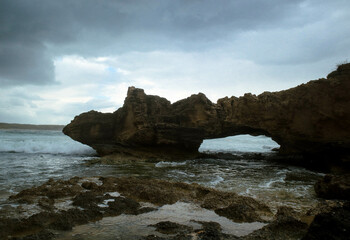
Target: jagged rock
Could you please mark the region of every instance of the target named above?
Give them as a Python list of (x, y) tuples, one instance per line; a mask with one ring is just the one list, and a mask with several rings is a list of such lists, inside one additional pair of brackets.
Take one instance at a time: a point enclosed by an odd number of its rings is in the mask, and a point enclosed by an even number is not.
[(165, 234), (171, 234), (184, 233), (188, 233), (194, 230), (193, 229), (193, 228), (189, 226), (184, 225), (173, 222), (167, 221), (163, 221), (161, 222), (157, 222), (159, 223), (152, 225), (148, 225), (154, 227), (155, 227), (158, 232)]
[(350, 200), (350, 174), (345, 174), (343, 175), (327, 175), (325, 176), (314, 185), (314, 187), (316, 194), (320, 197), (328, 199), (339, 199)]
[[(35, 202), (44, 202), (49, 208), (39, 209), (29, 216), (25, 214), (12, 214), (11, 210), (1, 209), (0, 224), (0, 239), (7, 239), (11, 236), (27, 239), (45, 239), (46, 233), (49, 240), (52, 233), (42, 230), (56, 230), (63, 231), (70, 230), (75, 226), (100, 220), (104, 217), (118, 216), (122, 214), (129, 215), (137, 215), (160, 210), (156, 207), (141, 206), (146, 202), (158, 205), (173, 204), (179, 201), (184, 202), (190, 202), (207, 209), (214, 210), (234, 204), (238, 204), (243, 207), (248, 204), (250, 217), (255, 217), (255, 222), (263, 218), (272, 218), (272, 213), (267, 205), (249, 197), (244, 197), (232, 192), (224, 192), (194, 184), (190, 184), (153, 179), (147, 179), (128, 177), (119, 178), (111, 177), (100, 177), (94, 188), (89, 190), (80, 187), (78, 192), (75, 184), (91, 182), (96, 183), (96, 179), (75, 177), (68, 180), (50, 180), (42, 185), (24, 190), (8, 199), (8, 203), (16, 204), (29, 197)], [(155, 225), (159, 232), (170, 234), (178, 234), (165, 239), (193, 239), (192, 233), (201, 237), (197, 239), (237, 239), (222, 233), (218, 223), (208, 222), (198, 222), (204, 227), (200, 231), (178, 224), (167, 222), (162, 222)], [(246, 212), (241, 212), (244, 216), (240, 217), (239, 213), (234, 215), (238, 218), (245, 218)], [(68, 194), (51, 194), (65, 190)], [(119, 192), (121, 196), (111, 196), (112, 192)], [(150, 236), (145, 239), (163, 239)], [(64, 203), (57, 205), (53, 203)], [(32, 207), (27, 205), (28, 209)]]
[(243, 134), (262, 135), (269, 136), (280, 145), (280, 153), (291, 154), (308, 154), (322, 156), (332, 156), (332, 161), (348, 157), (350, 150), (350, 64), (345, 64), (340, 66), (325, 79), (315, 80), (284, 91), (274, 92), (265, 92), (257, 96), (249, 93), (241, 97), (226, 97), (218, 100), (216, 104), (212, 103), (204, 94), (200, 93), (172, 104), (164, 98), (144, 94), (144, 90), (130, 87), (123, 106), (113, 113), (103, 113), (92, 111), (76, 116), (73, 121), (64, 128), (63, 132), (75, 140), (91, 146), (101, 155), (118, 154), (126, 157), (149, 158), (172, 156), (176, 158), (195, 156), (203, 140)]
[(306, 240), (317, 240), (321, 239), (344, 240), (349, 239), (350, 227), (350, 207), (349, 203), (341, 207), (334, 208), (330, 211), (325, 213), (321, 213), (316, 216), (314, 220), (311, 224), (306, 235), (301, 239)]
[(295, 239), (300, 239), (307, 233), (308, 225), (292, 217), (281, 217), (283, 218), (278, 218), (274, 221), (260, 229), (259, 229), (241, 239), (248, 240), (268, 240), (272, 239), (276, 240)]
[(17, 237), (9, 238), (12, 240), (48, 240), (55, 239), (55, 235), (51, 232), (47, 230), (43, 230), (38, 233), (37, 233), (22, 237)]
[(254, 208), (248, 205), (244, 204), (232, 204), (225, 208), (216, 209), (215, 211), (218, 215), (226, 217), (229, 219), (233, 220), (235, 222), (248, 222), (263, 221), (256, 212)]
[(198, 204), (203, 208), (214, 210), (219, 215), (226, 216), (222, 210), (230, 206), (238, 206), (244, 210), (236, 213), (230, 213), (237, 219), (242, 219), (241, 222), (249, 219), (247, 222), (261, 221), (263, 219), (269, 219), (272, 217), (272, 213), (267, 205), (252, 198), (238, 195), (238, 194), (231, 192), (224, 192), (201, 186), (197, 184), (189, 184), (178, 182), (174, 183), (156, 179), (141, 179), (129, 177), (124, 177), (120, 178), (115, 178), (117, 189), (115, 190), (124, 196), (142, 202), (149, 202), (158, 205), (173, 204), (179, 201), (190, 201)]

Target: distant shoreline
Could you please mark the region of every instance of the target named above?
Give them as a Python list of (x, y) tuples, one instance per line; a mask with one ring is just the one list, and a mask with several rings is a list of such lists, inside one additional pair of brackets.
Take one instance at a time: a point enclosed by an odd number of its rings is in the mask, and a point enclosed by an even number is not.
[(62, 131), (62, 130), (64, 127), (64, 125), (43, 125), (25, 124), (7, 123), (0, 123), (0, 129), (28, 129), (37, 130), (53, 130)]

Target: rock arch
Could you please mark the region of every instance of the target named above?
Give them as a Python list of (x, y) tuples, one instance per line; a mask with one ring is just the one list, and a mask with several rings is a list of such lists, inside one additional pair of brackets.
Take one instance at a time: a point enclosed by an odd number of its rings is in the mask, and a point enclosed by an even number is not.
[(340, 66), (325, 79), (321, 79), (309, 82), (287, 90), (276, 92), (265, 92), (257, 96), (249, 93), (241, 97), (226, 97), (218, 100), (216, 104), (211, 102), (203, 93), (196, 94), (172, 104), (166, 99), (158, 96), (146, 95), (144, 90), (133, 87), (129, 88), (123, 107), (112, 113), (101, 113), (94, 111), (87, 112), (76, 117), (64, 128), (63, 132), (75, 140), (91, 146), (101, 155), (116, 154), (128, 154), (138, 156), (144, 155), (149, 156), (157, 155), (162, 156), (175, 155), (192, 156), (196, 155), (203, 139), (208, 139), (245, 134), (269, 136), (281, 146), (280, 152), (286, 154), (314, 154), (322, 152), (336, 152), (349, 153), (350, 143), (350, 63)]

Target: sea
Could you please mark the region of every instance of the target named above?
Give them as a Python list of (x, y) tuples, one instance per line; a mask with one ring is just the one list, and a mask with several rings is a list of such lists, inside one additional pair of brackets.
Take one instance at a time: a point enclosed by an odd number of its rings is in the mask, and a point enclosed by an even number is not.
[[(276, 210), (279, 206), (290, 206), (297, 210), (302, 211), (314, 206), (318, 201), (312, 186), (324, 174), (317, 172), (311, 171), (301, 167), (287, 165), (273, 161), (250, 158), (225, 159), (215, 158), (190, 159), (178, 161), (141, 162), (125, 162), (113, 165), (95, 164), (88, 164), (93, 160), (98, 157), (93, 149), (71, 139), (60, 131), (42, 130), (7, 130), (0, 130), (0, 206), (9, 196), (29, 187), (37, 186), (51, 179), (68, 179), (74, 176), (86, 177), (103, 176), (128, 176), (154, 178), (191, 183), (196, 183), (213, 188), (226, 191), (232, 191), (245, 196), (249, 196), (263, 201)], [(240, 135), (221, 139), (205, 140), (199, 150), (208, 153), (230, 153), (235, 155), (256, 154), (274, 154), (273, 149), (280, 147), (270, 138), (263, 136)]]

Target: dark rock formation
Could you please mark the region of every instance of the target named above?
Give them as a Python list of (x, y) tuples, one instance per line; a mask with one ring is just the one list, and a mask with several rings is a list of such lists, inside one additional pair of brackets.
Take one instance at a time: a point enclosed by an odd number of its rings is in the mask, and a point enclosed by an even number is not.
[(151, 225), (149, 226), (155, 227), (157, 232), (159, 232), (165, 234), (171, 234), (184, 233), (188, 233), (194, 230), (193, 229), (193, 228), (189, 226), (187, 226), (180, 224), (168, 221), (163, 221), (161, 222), (156, 223), (158, 224)]
[(198, 149), (204, 139), (211, 139), (242, 134), (263, 135), (269, 136), (281, 146), (280, 153), (293, 154), (327, 155), (340, 159), (350, 154), (350, 64), (345, 64), (340, 66), (325, 79), (321, 79), (309, 82), (290, 89), (278, 92), (265, 92), (257, 96), (249, 93), (241, 97), (226, 97), (218, 100), (216, 104), (212, 103), (204, 94), (200, 93), (172, 104), (162, 97), (146, 95), (142, 89), (130, 87), (123, 106), (114, 113), (101, 113), (92, 111), (79, 115), (63, 129), (64, 133), (74, 139), (92, 147), (101, 155), (118, 153), (126, 156), (130, 155), (141, 158), (147, 158), (167, 156), (184, 157), (194, 156), (198, 153)]
[(165, 237), (161, 237), (154, 235), (150, 235), (141, 239), (148, 240), (190, 240), (194, 239), (209, 240), (234, 240), (245, 239), (236, 236), (223, 233), (222, 232), (220, 224), (213, 222), (193, 221), (202, 225), (202, 228), (195, 230), (191, 227), (186, 226), (179, 224), (167, 221), (168, 222), (160, 222), (152, 226), (156, 227), (158, 231), (164, 234), (171, 234), (173, 235), (168, 235)]
[(311, 224), (306, 235), (301, 239), (306, 240), (320, 240), (324, 239), (324, 240), (328, 239), (337, 240), (344, 240), (349, 239), (350, 233), (350, 207), (349, 203), (341, 207), (335, 208), (330, 211), (325, 213), (321, 213), (316, 216), (314, 220)]
[(260, 216), (256, 213), (256, 212), (254, 208), (248, 205), (242, 204), (232, 204), (225, 208), (216, 209), (215, 211), (218, 215), (223, 216), (234, 221), (235, 222), (254, 222), (258, 220), (262, 222), (264, 221), (258, 217)]
[(278, 218), (274, 221), (260, 229), (259, 229), (241, 239), (248, 240), (268, 240), (272, 239), (276, 240), (295, 239), (300, 239), (307, 233), (308, 225), (292, 217), (281, 217), (283, 218)]
[(314, 187), (316, 194), (320, 197), (328, 199), (337, 199), (350, 200), (350, 174), (346, 174), (342, 175), (327, 175), (316, 183)]
[[(150, 231), (151, 235), (134, 239), (166, 239), (170, 240), (197, 239), (240, 239), (244, 240), (265, 239), (348, 239), (350, 228), (350, 206), (348, 201), (336, 201), (326, 200), (308, 212), (306, 217), (303, 213), (295, 212), (291, 207), (281, 206), (274, 217), (268, 206), (252, 198), (246, 197), (230, 192), (224, 192), (194, 184), (190, 184), (153, 179), (148, 179), (128, 177), (117, 178), (113, 177), (87, 178), (74, 177), (68, 180), (50, 180), (42, 185), (24, 190), (10, 198), (7, 203), (14, 204), (25, 202), (29, 199), (33, 206), (26, 204), (21, 205), (26, 209), (32, 209), (37, 203), (41, 210), (29, 215), (23, 212), (14, 215), (11, 209), (0, 209), (0, 239), (56, 239), (56, 233), (69, 230), (75, 226), (99, 220), (105, 217), (124, 215), (137, 215), (149, 212), (155, 213), (160, 210), (159, 206), (174, 203), (178, 201), (189, 202), (214, 211), (219, 214), (239, 222), (252, 222), (266, 220), (266, 225), (246, 235), (238, 237), (224, 233), (219, 223), (214, 222), (192, 221), (201, 224), (201, 228), (179, 224), (169, 219), (164, 220), (152, 225), (155, 231)], [(155, 204), (151, 207), (142, 206), (145, 202)], [(117, 191), (121, 196), (113, 195)], [(310, 221), (304, 218), (310, 216)], [(90, 187), (84, 189), (82, 185)], [(145, 226), (150, 224), (144, 221)], [(39, 204), (44, 201), (45, 205)], [(159, 237), (158, 233), (163, 233)]]
[(102, 180), (105, 182), (113, 182), (117, 191), (123, 195), (134, 200), (144, 202), (149, 202), (157, 205), (172, 204), (176, 203), (178, 201), (190, 201), (198, 204), (203, 208), (214, 210), (218, 215), (225, 216), (230, 215), (221, 210), (233, 205), (234, 206), (239, 206), (242, 208), (240, 212), (231, 214), (231, 219), (239, 219), (240, 222), (247, 222), (262, 221), (262, 219), (268, 219), (272, 217), (272, 213), (268, 206), (252, 198), (238, 195), (238, 194), (231, 192), (224, 192), (209, 188), (204, 187), (197, 184), (189, 184), (178, 182), (174, 183), (156, 179), (141, 179), (129, 177), (125, 178), (106, 178)]
[[(53, 230), (65, 231), (70, 230), (75, 226), (100, 220), (104, 217), (124, 215), (137, 215), (145, 213), (158, 211), (157, 205), (153, 207), (141, 206), (146, 202), (158, 205), (173, 204), (178, 201), (195, 203), (206, 209), (214, 210), (221, 209), (233, 204), (238, 205), (245, 209), (249, 209), (249, 221), (259, 221), (264, 218), (272, 220), (273, 215), (268, 206), (250, 197), (244, 197), (231, 192), (224, 192), (194, 184), (190, 184), (152, 179), (146, 179), (127, 177), (121, 178), (107, 177), (93, 178), (83, 178), (75, 177), (68, 180), (50, 180), (40, 186), (30, 188), (10, 197), (7, 204), (15, 204), (24, 203), (21, 207), (27, 211), (32, 208), (33, 212), (23, 212), (17, 213), (18, 208), (0, 209), (0, 239), (54, 239)], [(193, 239), (190, 234), (194, 233), (202, 239), (226, 239), (218, 223), (199, 222), (204, 228), (198, 231), (186, 226), (166, 221), (153, 225), (159, 233), (176, 234), (176, 238), (165, 238), (169, 239)], [(243, 211), (234, 214), (237, 219), (246, 219), (247, 212)], [(146, 239), (163, 239), (151, 236)], [(112, 196), (116, 191), (122, 195)], [(89, 186), (89, 190), (80, 186)], [(39, 210), (34, 206), (40, 206)]]

